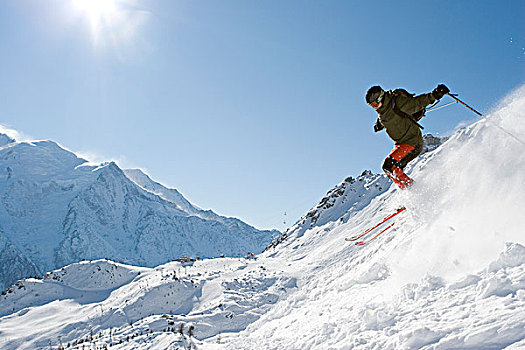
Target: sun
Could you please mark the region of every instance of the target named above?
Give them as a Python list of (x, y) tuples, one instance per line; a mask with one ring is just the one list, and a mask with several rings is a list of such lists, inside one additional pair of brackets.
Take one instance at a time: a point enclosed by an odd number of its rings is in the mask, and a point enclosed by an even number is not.
[(84, 12), (88, 15), (91, 20), (96, 20), (98, 21), (102, 18), (110, 16), (116, 12), (117, 8), (115, 0), (72, 0), (74, 4), (77, 9)]
[(94, 36), (97, 36), (103, 27), (109, 27), (113, 25), (118, 13), (118, 7), (116, 1), (118, 0), (72, 0), (76, 10), (84, 14), (88, 19), (91, 25), (91, 29)]
[(105, 52), (105, 50), (113, 48), (120, 58), (124, 56), (125, 49), (130, 49), (137, 45), (140, 29), (147, 23), (152, 13), (144, 6), (136, 6), (136, 0), (66, 0), (72, 15), (72, 22), (80, 28), (84, 32), (86, 28), (90, 29), (90, 36), (93, 47), (98, 52)]

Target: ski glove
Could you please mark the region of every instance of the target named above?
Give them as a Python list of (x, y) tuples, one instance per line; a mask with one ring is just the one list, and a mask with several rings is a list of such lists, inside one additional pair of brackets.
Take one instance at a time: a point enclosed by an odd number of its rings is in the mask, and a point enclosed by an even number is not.
[(382, 130), (383, 128), (384, 130), (384, 126), (381, 123), (379, 119), (380, 118), (378, 118), (375, 125), (374, 126), (374, 132), (378, 132)]
[(450, 92), (449, 88), (443, 84), (439, 84), (432, 92), (433, 97), (437, 100), (439, 100), (446, 94)]

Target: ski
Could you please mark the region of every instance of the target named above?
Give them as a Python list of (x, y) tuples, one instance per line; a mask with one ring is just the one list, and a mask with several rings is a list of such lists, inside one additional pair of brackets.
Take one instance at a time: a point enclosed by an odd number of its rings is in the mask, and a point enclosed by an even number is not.
[(356, 242), (355, 244), (361, 246), (366, 244), (373, 240), (393, 226), (394, 226), (395, 222), (393, 222), (388, 226), (380, 231), (380, 232), (365, 240)]
[[(355, 241), (369, 233), (386, 222), (402, 212), (406, 210), (406, 207), (401, 207), (394, 213), (389, 215), (382, 220), (381, 222), (374, 226), (370, 228), (369, 228), (363, 232), (354, 236), (347, 238), (344, 239), (347, 241)], [(388, 228), (391, 227), (390, 225)]]

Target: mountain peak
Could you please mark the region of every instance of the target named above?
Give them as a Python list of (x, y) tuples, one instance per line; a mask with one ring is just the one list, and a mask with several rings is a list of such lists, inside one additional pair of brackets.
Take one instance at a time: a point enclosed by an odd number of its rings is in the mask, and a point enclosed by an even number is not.
[[(10, 147), (0, 147), (0, 181), (0, 199), (0, 270), (10, 272), (0, 274), (0, 287), (9, 285), (18, 279), (33, 275), (85, 259), (109, 258), (137, 265), (154, 266), (182, 255), (209, 257), (222, 255), (239, 256), (249, 251), (258, 253), (275, 237), (275, 232), (258, 230), (236, 219), (227, 218), (200, 209), (192, 204), (176, 190), (167, 188), (139, 170), (123, 170), (113, 161), (95, 164), (87, 161), (53, 141), (39, 141), (16, 142)], [(0, 134), (4, 144), (15, 142), (9, 136)], [(14, 260), (19, 262), (10, 269)]]
[(17, 141), (6, 134), (2, 133), (0, 133), (0, 147), (3, 147), (11, 143), (13, 143)]
[(113, 161), (109, 161), (107, 162), (101, 163), (99, 168), (102, 169), (106, 169), (107, 171), (114, 172), (121, 174), (123, 174), (123, 170), (119, 167), (117, 163)]
[(435, 150), (450, 138), (446, 136), (442, 137), (441, 137), (428, 133), (427, 133), (423, 135), (423, 141), (424, 141), (422, 153), (424, 153)]

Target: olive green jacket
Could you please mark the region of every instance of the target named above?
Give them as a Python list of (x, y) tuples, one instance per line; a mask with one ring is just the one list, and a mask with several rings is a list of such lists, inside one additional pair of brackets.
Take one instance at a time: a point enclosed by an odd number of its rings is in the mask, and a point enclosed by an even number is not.
[[(377, 109), (380, 123), (383, 125), (389, 137), (397, 144), (408, 144), (420, 148), (423, 144), (422, 134), (420, 129), (413, 121), (394, 112), (392, 105), (392, 101), (393, 91), (386, 91), (382, 103), (381, 107)], [(402, 111), (408, 114), (412, 114), (435, 102), (436, 100), (431, 93), (427, 93), (413, 97), (406, 96), (402, 94), (398, 94), (395, 99), (396, 106)]]

